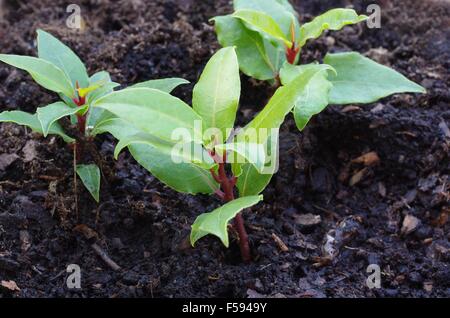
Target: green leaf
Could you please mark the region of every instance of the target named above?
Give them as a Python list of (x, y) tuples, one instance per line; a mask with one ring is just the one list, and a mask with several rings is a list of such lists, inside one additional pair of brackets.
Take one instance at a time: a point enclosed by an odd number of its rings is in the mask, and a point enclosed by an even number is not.
[(165, 154), (156, 148), (145, 144), (135, 144), (128, 147), (131, 154), (137, 162), (162, 182), (171, 188), (179, 192), (194, 194), (213, 194), (219, 187), (212, 177), (209, 171), (201, 168), (194, 164), (190, 163), (174, 163), (170, 155)]
[(143, 88), (129, 88), (106, 95), (95, 102), (93, 106), (105, 109), (133, 125), (138, 129), (167, 141), (173, 141), (176, 133), (186, 132), (182, 137), (185, 142), (192, 141), (202, 144), (202, 136), (201, 117), (189, 106), (181, 100), (169, 94), (155, 89)]
[(359, 15), (352, 9), (345, 9), (339, 8), (330, 10), (319, 16), (313, 19), (312, 21), (301, 26), (300, 31), (299, 42), (299, 46), (302, 47), (308, 40), (313, 39), (320, 37), (322, 33), (326, 30), (341, 30), (344, 26), (358, 23), (367, 19), (368, 17), (364, 15)]
[(151, 80), (132, 85), (128, 88), (150, 88), (157, 89), (163, 91), (167, 93), (170, 93), (177, 87), (184, 84), (189, 84), (189, 81), (186, 80), (181, 78), (164, 78), (166, 79), (161, 79)]
[(238, 107), (241, 87), (240, 83), (239, 66), (235, 50), (232, 46), (220, 50), (211, 57), (193, 91), (193, 110), (203, 118), (203, 128), (206, 130), (210, 128), (221, 130), (221, 139), (217, 142), (222, 143), (228, 138), (229, 134), (234, 127), (234, 124)]
[[(101, 71), (96, 73), (90, 77), (90, 85), (94, 85), (96, 83), (105, 83), (101, 87), (91, 92), (87, 96), (87, 102), (90, 106), (98, 99), (104, 96), (113, 92), (114, 88), (120, 86), (120, 84), (111, 81), (110, 74), (105, 71)], [(90, 107), (87, 120), (87, 128), (93, 129), (100, 121), (105, 119), (105, 116), (109, 118), (115, 115), (103, 109), (99, 108)]]
[(27, 71), (38, 84), (51, 91), (63, 94), (70, 97), (74, 96), (74, 90), (70, 81), (62, 70), (53, 64), (42, 59), (33, 57), (14, 55), (0, 54), (0, 61), (21, 69)]
[[(230, 16), (220, 16), (212, 19), (215, 23), (215, 30), (217, 34), (218, 40), (222, 47), (235, 46), (240, 68), (243, 73), (259, 80), (267, 80), (275, 78), (277, 72), (276, 63), (270, 59), (265, 47), (265, 41), (258, 32), (253, 31), (246, 28), (242, 21), (229, 15)], [(274, 45), (267, 43), (269, 47)]]
[(278, 169), (278, 136), (274, 136), (267, 140), (267, 145), (266, 143), (267, 151), (266, 159), (270, 159), (270, 162), (267, 162), (263, 174), (259, 171), (252, 165), (248, 163), (242, 165), (238, 168), (234, 167), (236, 165), (233, 165), (233, 171), (240, 170), (240, 174), (236, 185), (238, 189), (239, 193), (239, 197), (251, 196), (260, 194), (266, 187), (268, 185), (274, 174)]
[(328, 54), (323, 61), (332, 66), (337, 72), (337, 76), (330, 76), (329, 79), (333, 85), (330, 94), (330, 104), (347, 104), (370, 103), (393, 94), (402, 93), (426, 93), (425, 89), (419, 85), (407, 79), (406, 77), (392, 69), (377, 63), (355, 52), (348, 53)]
[(89, 77), (85, 66), (78, 56), (67, 46), (52, 35), (42, 30), (37, 30), (38, 53), (38, 57), (53, 64), (62, 70), (71, 81), (73, 88), (76, 88), (75, 84), (78, 80), (80, 87), (87, 87), (89, 84)]
[(204, 149), (201, 144), (195, 144), (191, 142), (187, 143), (174, 144), (145, 133), (138, 133), (138, 134), (127, 136), (120, 140), (115, 149), (114, 156), (116, 160), (118, 156), (123, 149), (131, 145), (138, 144), (145, 144), (151, 146), (166, 156), (171, 156), (173, 163), (193, 163), (201, 168), (209, 170), (215, 166), (215, 162)]
[(42, 126), (42, 131), (45, 138), (48, 134), (51, 126), (58, 120), (66, 116), (69, 116), (81, 112), (85, 112), (88, 106), (86, 105), (83, 107), (73, 108), (69, 106), (62, 102), (57, 102), (37, 109), (37, 117)]
[(270, 37), (283, 42), (286, 46), (291, 47), (292, 43), (283, 32), (281, 28), (271, 16), (265, 13), (257, 11), (245, 9), (236, 11), (232, 16), (240, 19), (247, 24), (250, 28), (254, 30), (262, 33)]
[[(37, 114), (30, 114), (25, 112), (19, 111), (7, 111), (0, 113), (0, 122), (12, 122), (17, 124), (29, 127), (33, 131), (38, 133), (43, 134), (43, 132), (41, 124), (37, 117)], [(61, 126), (56, 122), (50, 126), (48, 133), (51, 134), (58, 135), (63, 138), (66, 143), (71, 143), (76, 140), (65, 134)]]
[(227, 228), (229, 221), (233, 219), (236, 215), (244, 209), (252, 206), (260, 202), (264, 198), (261, 196), (247, 196), (249, 197), (244, 197), (231, 201), (209, 213), (205, 213), (197, 217), (192, 227), (190, 238), (191, 244), (193, 247), (197, 241), (208, 234), (216, 235), (227, 248), (229, 245), (229, 241)]
[(279, 88), (277, 90), (266, 106), (264, 108), (236, 137), (241, 141), (264, 144), (270, 135), (270, 129), (279, 129), (286, 116), (293, 108), (299, 98), (304, 92), (311, 80), (318, 74), (326, 70), (319, 68), (310, 68), (286, 85)]
[[(299, 130), (303, 130), (313, 116), (323, 111), (329, 103), (329, 93), (333, 85), (327, 78), (327, 72), (321, 72), (313, 77), (303, 91), (303, 94), (298, 99), (294, 108), (294, 119)], [(324, 64), (312, 64), (296, 66), (288, 63), (285, 63), (280, 73), (281, 80), (283, 84), (288, 83), (305, 72), (306, 70), (315, 68), (318, 70), (328, 70), (335, 73), (335, 70), (331, 66)]]
[(234, 0), (234, 7), (235, 11), (246, 9), (262, 12), (270, 16), (280, 27), (284, 35), (288, 35), (287, 39), (291, 39), (290, 34), (291, 24), (294, 23), (297, 37), (299, 34), (299, 23), (297, 18), (297, 14), (293, 8), (287, 0)]
[(100, 71), (91, 76), (89, 80), (89, 86), (93, 86), (99, 83), (103, 84), (96, 89), (88, 94), (87, 97), (88, 103), (94, 103), (98, 99), (110, 93), (112, 93), (114, 88), (120, 86), (120, 84), (111, 81), (110, 74), (105, 71)]
[[(131, 154), (138, 163), (146, 169), (153, 175), (165, 184), (178, 192), (194, 194), (211, 194), (218, 189), (218, 185), (213, 179), (209, 171), (201, 168), (194, 164), (190, 163), (175, 163), (170, 155), (158, 149), (147, 144), (133, 144), (127, 147)], [(116, 139), (120, 140), (132, 135), (143, 133), (120, 118), (110, 118), (102, 121), (97, 125), (93, 131), (93, 135), (108, 132), (112, 134)]]
[(239, 142), (235, 142), (224, 144), (214, 146), (217, 153), (221, 155), (225, 152), (232, 152), (233, 155), (227, 154), (227, 163), (238, 164), (251, 163), (258, 171), (262, 172), (264, 168), (266, 159), (265, 150), (264, 146), (260, 144)]
[(76, 170), (77, 173), (86, 188), (90, 193), (97, 203), (99, 202), (100, 182), (100, 170), (98, 166), (94, 164), (89, 165), (77, 165)]
[(91, 135), (94, 136), (105, 133), (109, 133), (113, 135), (116, 139), (120, 140), (125, 138), (129, 136), (135, 135), (141, 132), (130, 124), (124, 121), (123, 119), (119, 118), (107, 111), (106, 110), (102, 117), (98, 119), (98, 123), (94, 127), (91, 132)]

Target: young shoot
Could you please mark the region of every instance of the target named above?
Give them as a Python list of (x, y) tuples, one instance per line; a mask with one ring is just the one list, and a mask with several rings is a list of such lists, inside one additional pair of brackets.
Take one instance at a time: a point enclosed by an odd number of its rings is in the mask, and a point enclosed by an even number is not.
[(211, 234), (217, 236), (225, 246), (229, 247), (228, 224), (233, 219), (233, 227), (238, 234), (242, 258), (246, 263), (251, 260), (250, 245), (242, 214), (243, 210), (256, 204), (262, 200), (261, 193), (267, 185), (277, 168), (278, 142), (278, 129), (308, 83), (326, 71), (318, 68), (308, 70), (302, 75), (279, 88), (265, 107), (247, 126), (237, 131), (234, 128), (241, 90), (238, 60), (234, 47), (228, 47), (220, 50), (210, 59), (193, 91), (192, 107), (174, 96), (154, 89), (144, 88), (129, 88), (110, 94), (99, 99), (94, 103), (94, 108), (101, 108), (117, 116), (104, 127), (119, 140), (115, 152), (116, 157), (127, 146), (133, 157), (156, 177), (170, 187), (180, 192), (194, 194), (214, 194), (224, 203), (221, 207), (198, 216), (192, 227), (190, 238), (192, 245), (205, 236)]
[(224, 47), (235, 46), (241, 71), (245, 74), (259, 80), (268, 80), (276, 85), (285, 84), (310, 68), (327, 68), (328, 70), (309, 84), (296, 103), (293, 111), (295, 121), (299, 130), (303, 130), (311, 118), (322, 111), (330, 104), (361, 104), (372, 103), (380, 99), (396, 93), (425, 93), (425, 89), (392, 69), (377, 63), (355, 52), (327, 54), (322, 64), (316, 63), (299, 66), (301, 50), (307, 42), (318, 38), (328, 30), (337, 31), (348, 25), (364, 22), (368, 17), (364, 15), (358, 15), (354, 10), (338, 8), (330, 10), (303, 25), (299, 24), (298, 15), (287, 0), (233, 0), (235, 13), (213, 18), (219, 43)]
[[(5, 111), (0, 113), (0, 122), (11, 122), (21, 125), (28, 126), (32, 130), (45, 136), (52, 135), (59, 136), (74, 149), (76, 156), (74, 160), (82, 162), (87, 149), (94, 151), (92, 140), (95, 135), (105, 132), (100, 126), (104, 121), (111, 119), (113, 115), (101, 109), (92, 109), (91, 105), (98, 99), (112, 92), (119, 84), (112, 81), (108, 72), (101, 71), (89, 76), (85, 66), (77, 55), (68, 47), (50, 34), (42, 30), (37, 30), (37, 43), (38, 57), (24, 56), (5, 54), (0, 54), (0, 61), (28, 72), (39, 85), (59, 95), (60, 100), (49, 105), (37, 108), (36, 113), (32, 114), (21, 111)], [(99, 203), (100, 181), (100, 173), (99, 164), (77, 164), (76, 171), (86, 188), (95, 200)], [(135, 85), (139, 87), (151, 87), (169, 92), (178, 85), (188, 82), (182, 79), (172, 78), (145, 82)], [(77, 128), (69, 133), (64, 130), (60, 121), (67, 116)]]

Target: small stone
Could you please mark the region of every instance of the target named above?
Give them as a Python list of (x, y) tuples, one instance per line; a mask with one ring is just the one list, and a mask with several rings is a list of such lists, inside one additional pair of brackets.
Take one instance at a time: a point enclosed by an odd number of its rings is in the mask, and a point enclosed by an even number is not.
[(321, 217), (320, 215), (314, 215), (310, 213), (306, 214), (297, 215), (295, 218), (295, 223), (300, 225), (307, 226), (313, 226), (318, 224), (322, 222)]
[(408, 215), (404, 218), (401, 230), (401, 234), (403, 235), (407, 235), (411, 233), (417, 229), (420, 224), (420, 220), (417, 218), (411, 215)]
[(16, 154), (1, 154), (0, 157), (0, 171), (4, 171), (7, 168), (19, 158)]

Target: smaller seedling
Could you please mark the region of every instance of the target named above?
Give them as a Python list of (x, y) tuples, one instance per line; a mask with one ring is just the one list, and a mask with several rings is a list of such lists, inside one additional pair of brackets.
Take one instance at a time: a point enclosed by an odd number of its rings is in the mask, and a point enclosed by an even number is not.
[[(210, 59), (193, 91), (193, 108), (179, 99), (161, 91), (145, 88), (131, 88), (112, 93), (97, 100), (94, 104), (94, 108), (102, 108), (119, 117), (107, 122), (107, 130), (120, 140), (115, 151), (116, 157), (126, 146), (137, 161), (165, 184), (180, 192), (195, 194), (204, 193), (217, 195), (225, 204), (212, 212), (201, 214), (193, 224), (190, 238), (192, 246), (200, 239), (209, 234), (219, 237), (225, 246), (229, 246), (229, 241), (227, 228), (230, 220), (234, 219), (234, 227), (239, 237), (239, 243), (243, 260), (248, 262), (251, 258), (248, 238), (241, 211), (258, 203), (262, 198), (260, 194), (268, 184), (277, 167), (278, 129), (308, 83), (324, 70), (312, 69), (277, 90), (272, 98), (261, 112), (244, 128), (238, 131), (233, 130), (240, 97), (240, 81), (238, 60), (233, 46), (220, 50)], [(239, 191), (236, 198), (235, 187)]]
[[(27, 126), (34, 131), (45, 135), (56, 135), (61, 137), (64, 141), (72, 146), (76, 155), (74, 160), (78, 161), (82, 159), (88, 145), (93, 147), (92, 140), (97, 134), (105, 132), (102, 123), (111, 119), (113, 115), (101, 109), (92, 109), (91, 105), (98, 99), (112, 92), (119, 84), (112, 82), (109, 73), (105, 71), (100, 71), (89, 77), (85, 66), (72, 50), (50, 34), (41, 30), (37, 30), (38, 57), (0, 54), (0, 61), (28, 72), (37, 83), (43, 87), (58, 94), (61, 100), (46, 106), (37, 108), (36, 114), (32, 114), (21, 111), (5, 111), (0, 114), (0, 122), (13, 122), (17, 124)], [(77, 173), (88, 190), (96, 201), (99, 202), (100, 182), (100, 170), (97, 164), (79, 165), (75, 168)], [(135, 85), (139, 87), (150, 87), (164, 90), (169, 92), (178, 85), (188, 82), (182, 79), (172, 78), (145, 82)], [(70, 136), (63, 128), (59, 121), (68, 116), (72, 123), (76, 125), (78, 129), (71, 132), (74, 136)]]
[(218, 39), (222, 46), (236, 46), (241, 72), (258, 80), (268, 80), (276, 85), (285, 84), (310, 68), (327, 68), (328, 72), (323, 73), (310, 83), (298, 100), (293, 111), (297, 127), (302, 131), (311, 118), (322, 111), (330, 104), (362, 104), (375, 102), (381, 98), (398, 93), (424, 93), (425, 89), (409, 80), (399, 73), (375, 62), (355, 52), (327, 54), (322, 65), (317, 63), (297, 66), (301, 50), (308, 41), (319, 38), (326, 30), (339, 30), (348, 25), (359, 23), (366, 20), (367, 16), (357, 14), (353, 9), (333, 9), (300, 26), (298, 15), (287, 0), (234, 0), (234, 14), (213, 18)]

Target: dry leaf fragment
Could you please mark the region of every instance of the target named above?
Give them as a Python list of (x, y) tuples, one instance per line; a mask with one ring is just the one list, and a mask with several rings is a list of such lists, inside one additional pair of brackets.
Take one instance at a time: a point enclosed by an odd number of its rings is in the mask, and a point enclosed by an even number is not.
[(358, 163), (363, 164), (366, 166), (372, 166), (378, 164), (380, 161), (380, 159), (377, 153), (373, 151), (368, 153), (367, 153), (353, 160), (352, 159), (352, 163)]
[(352, 186), (356, 185), (358, 183), (362, 180), (365, 175), (367, 171), (367, 168), (364, 168), (353, 175), (349, 182), (349, 185)]
[(289, 249), (286, 245), (281, 239), (281, 238), (274, 233), (272, 233), (272, 237), (275, 242), (278, 246), (279, 248), (282, 252), (286, 252), (290, 250)]
[(20, 289), (17, 285), (13, 280), (7, 281), (3, 281), (2, 279), (1, 284), (1, 286), (10, 290), (11, 291), (20, 291)]

